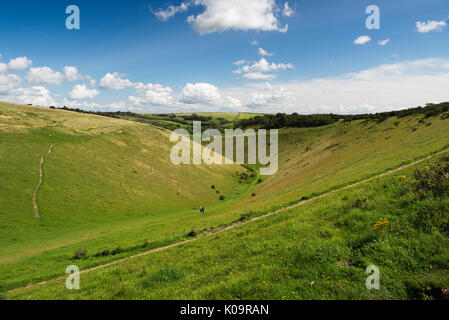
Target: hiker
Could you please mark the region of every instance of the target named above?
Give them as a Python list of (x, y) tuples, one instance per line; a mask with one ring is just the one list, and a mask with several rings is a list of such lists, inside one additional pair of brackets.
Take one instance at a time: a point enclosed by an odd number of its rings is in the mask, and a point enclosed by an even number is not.
[(205, 208), (204, 207), (200, 207), (200, 214), (205, 214)]

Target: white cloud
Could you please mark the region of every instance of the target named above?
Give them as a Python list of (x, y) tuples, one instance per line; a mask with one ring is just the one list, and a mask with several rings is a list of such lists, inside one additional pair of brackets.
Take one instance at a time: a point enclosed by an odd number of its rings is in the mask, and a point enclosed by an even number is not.
[(436, 103), (449, 100), (449, 59), (439, 59), (435, 58), (402, 62), (377, 66), (373, 68), (336, 77), (314, 79), (306, 81), (285, 83), (277, 85), (258, 84), (252, 84), (248, 87), (230, 88), (223, 91), (223, 95), (230, 95), (239, 99), (254, 112), (295, 112), (307, 114), (320, 113), (336, 113), (345, 114), (388, 111), (414, 107), (431, 102)]
[(143, 105), (160, 106), (164, 106), (169, 107), (173, 105), (174, 101), (173, 94), (172, 96), (173, 90), (169, 87), (165, 87), (159, 84), (147, 84), (139, 83), (135, 85), (136, 92), (140, 95), (138, 97), (130, 96), (129, 99), (134, 105), (142, 106)]
[(12, 101), (20, 103), (37, 105), (44, 106), (48, 106), (56, 104), (51, 96), (50, 91), (46, 88), (42, 86), (34, 86), (30, 88), (20, 88), (14, 91), (10, 97), (12, 98)]
[(66, 66), (63, 68), (64, 76), (64, 81), (68, 82), (72, 82), (74, 81), (83, 79), (83, 77), (78, 73), (78, 69), (76, 67), (72, 66)]
[(363, 45), (371, 41), (371, 38), (368, 36), (361, 36), (357, 38), (354, 42), (354, 44), (359, 45)]
[(108, 90), (121, 90), (132, 87), (134, 84), (130, 81), (127, 79), (122, 79), (120, 75), (116, 72), (114, 73), (107, 73), (100, 81), (99, 85), (101, 89)]
[(92, 99), (98, 95), (99, 91), (95, 89), (88, 89), (86, 85), (85, 84), (81, 85), (77, 84), (72, 90), (69, 94), (70, 99), (75, 100), (88, 99)]
[(293, 9), (290, 8), (288, 3), (287, 1), (284, 5), (283, 14), (284, 16), (289, 17), (293, 15), (294, 13)]
[(270, 81), (275, 79), (276, 77), (277, 79), (277, 75), (271, 74), (266, 74), (259, 72), (249, 72), (243, 74), (243, 77), (249, 80), (263, 80)]
[(417, 32), (421, 33), (436, 32), (441, 32), (443, 28), (447, 26), (447, 24), (445, 20), (441, 21), (435, 21), (429, 20), (426, 22), (419, 22), (421, 21), (416, 22), (416, 27)]
[(256, 40), (254, 40), (249, 43), (254, 46), (258, 46), (259, 44), (260, 43)]
[(9, 94), (11, 90), (17, 89), (19, 86), (21, 81), (20, 77), (14, 74), (0, 74), (0, 95), (5, 95)]
[[(266, 88), (262, 89), (263, 92), (259, 93), (252, 93), (250, 102), (248, 106), (252, 108), (262, 108), (258, 110), (267, 110), (273, 108), (277, 108), (281, 105), (289, 105), (293, 103), (296, 99), (295, 93), (283, 87), (274, 88), (270, 85), (266, 85)], [(277, 111), (276, 109), (272, 111)]]
[(218, 0), (195, 0), (195, 5), (200, 5), (205, 7), (205, 11), (197, 15), (192, 15), (188, 18), (188, 22), (193, 25), (194, 29), (201, 34), (217, 32), (222, 32), (230, 30), (241, 30), (246, 31), (251, 30), (287, 32), (287, 27), (282, 28), (275, 14), (276, 4), (274, 0)]
[(28, 69), (32, 64), (32, 61), (30, 60), (26, 57), (17, 57), (19, 58), (12, 59), (9, 61), (8, 66), (8, 71), (20, 71)]
[(4, 63), (0, 63), (0, 73), (18, 71), (22, 71), (27, 69), (32, 65), (32, 61), (30, 60), (26, 57), (19, 57), (17, 58), (11, 59), (8, 64)]
[(86, 78), (87, 80), (88, 78), (90, 87), (94, 87), (96, 84), (96, 79), (92, 78), (91, 76), (87, 75)]
[(272, 63), (268, 62), (265, 58), (261, 58), (260, 60), (252, 63), (253, 64), (248, 64), (238, 69), (233, 71), (234, 73), (239, 74), (243, 74), (243, 77), (250, 80), (274, 80), (277, 76), (272, 72), (278, 72), (276, 71), (292, 69), (295, 67), (290, 63), (286, 64), (280, 64)]
[(217, 87), (211, 84), (207, 83), (197, 83), (195, 84), (189, 83), (182, 89), (181, 96), (181, 102), (188, 104), (212, 104), (216, 102), (221, 99), (221, 95)]
[(240, 99), (229, 96), (228, 95), (225, 99), (225, 106), (230, 109), (237, 109), (240, 111), (243, 106), (242, 101), (241, 103)]
[(63, 69), (63, 73), (54, 70), (49, 67), (44, 66), (44, 67), (31, 68), (24, 79), (31, 83), (36, 85), (47, 84), (60, 84), (63, 82), (72, 82), (83, 78), (78, 72), (78, 68), (71, 66), (65, 66)]
[(181, 3), (181, 5), (179, 6), (175, 6), (171, 5), (165, 10), (159, 10), (155, 12), (153, 12), (157, 18), (158, 18), (163, 21), (167, 21), (170, 18), (174, 16), (178, 13), (187, 11), (189, 6), (190, 6), (190, 3)]
[(235, 61), (233, 64), (238, 66), (240, 65), (242, 65), (248, 62), (247, 61), (246, 59), (242, 59), (242, 60)]
[(259, 55), (264, 56), (272, 56), (273, 54), (269, 52), (262, 48), (259, 48), (258, 51)]
[(380, 46), (384, 46), (390, 42), (390, 39), (389, 38), (384, 40), (379, 40), (378, 43)]

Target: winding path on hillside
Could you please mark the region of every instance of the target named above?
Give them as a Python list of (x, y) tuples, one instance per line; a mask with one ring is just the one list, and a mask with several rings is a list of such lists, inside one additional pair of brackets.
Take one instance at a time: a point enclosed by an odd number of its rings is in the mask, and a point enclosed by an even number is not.
[[(236, 228), (238, 226), (243, 225), (266, 218), (303, 205), (312, 201), (326, 197), (333, 194), (371, 181), (400, 171), (431, 159), (443, 154), (449, 152), (449, 149), (446, 149), (424, 158), (396, 168), (363, 180), (334, 190), (310, 199), (304, 200), (290, 206), (279, 209), (261, 216), (250, 219), (246, 221), (240, 221), (232, 224), (226, 227), (222, 227), (217, 229), (207, 230), (196, 237), (192, 239), (182, 241), (167, 246), (161, 247), (144, 252), (124, 258), (105, 264), (90, 268), (80, 271), (80, 275), (108, 267), (133, 259), (183, 245), (197, 240), (203, 237), (216, 234)], [(66, 279), (67, 275), (56, 278), (19, 288), (8, 291), (7, 293), (11, 293), (35, 286), (40, 286), (52, 282)]]
[(37, 198), (37, 194), (42, 184), (43, 178), (43, 165), (45, 160), (45, 156), (51, 153), (53, 149), (56, 144), (54, 144), (50, 146), (50, 147), (47, 154), (43, 155), (42, 156), (40, 160), (39, 173), (39, 180), (38, 185), (37, 185), (32, 197), (32, 203), (34, 214), (34, 218), (36, 219), (40, 219), (39, 208)]

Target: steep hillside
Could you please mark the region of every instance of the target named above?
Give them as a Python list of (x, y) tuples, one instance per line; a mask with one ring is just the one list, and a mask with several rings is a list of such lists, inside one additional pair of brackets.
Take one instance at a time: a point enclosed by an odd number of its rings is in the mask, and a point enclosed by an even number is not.
[(254, 192), (257, 196), (248, 196), (235, 206), (235, 209), (244, 207), (248, 211), (253, 210), (258, 211), (298, 201), (304, 197), (308, 197), (385, 171), (423, 156), (437, 151), (449, 146), (449, 118), (438, 116), (425, 118), (421, 115), (414, 115), (402, 118), (392, 117), (382, 122), (357, 120), (350, 123), (341, 121), (330, 125), (314, 128), (297, 128), (279, 129), (279, 172), (273, 177), (263, 177), (264, 182), (258, 185)]
[[(81, 289), (70, 291), (65, 288), (65, 279), (11, 293), (6, 297), (12, 299), (203, 299), (294, 299), (447, 299), (449, 286), (449, 216), (449, 157), (446, 155), (349, 189), (342, 190), (293, 209), (236, 227), (230, 230), (202, 237), (195, 241), (162, 251), (139, 257), (81, 275)], [(366, 268), (373, 265), (379, 269), (380, 290), (368, 290)]]
[[(246, 172), (244, 168), (236, 165), (226, 166), (175, 166), (170, 161), (170, 132), (159, 128), (127, 121), (77, 113), (0, 103), (0, 240), (2, 244), (0, 252), (0, 283), (31, 281), (36, 274), (41, 276), (55, 264), (55, 257), (65, 263), (63, 257), (71, 256), (78, 249), (88, 248), (92, 252), (129, 246), (168, 239), (189, 231), (190, 221), (199, 221), (198, 207), (224, 206), (215, 190), (231, 195), (231, 190), (240, 190), (243, 194), (248, 186), (239, 186), (237, 172)], [(42, 184), (36, 195), (40, 218), (35, 220), (32, 199), (39, 181), (40, 159), (44, 156)], [(16, 277), (11, 277), (11, 272), (17, 272)], [(50, 145), (55, 145), (49, 155)], [(216, 185), (216, 190), (211, 189), (210, 185)]]
[[(169, 131), (146, 124), (61, 110), (53, 110), (0, 103), (0, 174), (2, 178), (0, 193), (0, 239), (3, 245), (0, 251), (0, 292), (63, 275), (68, 263), (76, 262), (82, 270), (189, 238), (205, 230), (226, 225), (245, 216), (256, 216), (385, 171), (442, 149), (449, 144), (449, 117), (412, 115), (400, 119), (392, 117), (380, 122), (359, 120), (350, 122), (339, 121), (329, 125), (313, 128), (280, 128), (279, 169), (277, 175), (261, 177), (249, 171), (249, 180), (242, 179), (240, 174), (249, 170), (240, 166), (173, 166), (169, 160), (170, 148)], [(40, 218), (35, 220), (32, 200), (39, 181), (41, 159), (42, 163), (42, 184), (36, 193)], [(206, 206), (206, 215), (199, 215), (199, 206)]]

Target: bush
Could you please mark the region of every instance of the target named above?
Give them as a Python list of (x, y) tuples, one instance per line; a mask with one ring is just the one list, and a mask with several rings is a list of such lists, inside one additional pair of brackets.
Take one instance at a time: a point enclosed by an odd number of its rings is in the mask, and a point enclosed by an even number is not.
[(240, 178), (242, 180), (247, 180), (249, 177), (250, 176), (246, 173), (241, 173)]
[(259, 184), (263, 182), (263, 180), (262, 179), (258, 179), (257, 183), (259, 183)]
[(223, 195), (222, 194), (219, 198), (219, 200), (223, 201), (224, 199), (225, 201), (225, 196)]
[(413, 174), (415, 181), (413, 186), (416, 192), (422, 196), (420, 197), (426, 197), (430, 194), (436, 197), (441, 197), (449, 195), (449, 163), (441, 162), (437, 164), (432, 166), (427, 166), (422, 169), (416, 170)]
[(196, 237), (198, 234), (195, 230), (191, 230), (187, 235), (189, 237)]
[(121, 253), (121, 249), (122, 248), (118, 247), (117, 248), (111, 251), (111, 255), (116, 255)]
[(422, 169), (415, 170), (413, 173), (414, 181), (411, 182), (411, 190), (420, 197), (420, 201), (414, 205), (414, 209), (411, 218), (412, 223), (415, 228), (424, 232), (431, 233), (435, 229), (449, 237), (449, 202), (446, 200), (449, 195), (449, 158), (444, 158), (438, 163), (431, 166), (426, 166)]
[(85, 258), (87, 256), (88, 250), (86, 249), (80, 249), (75, 251), (74, 256), (73, 258), (79, 260), (77, 259)]

